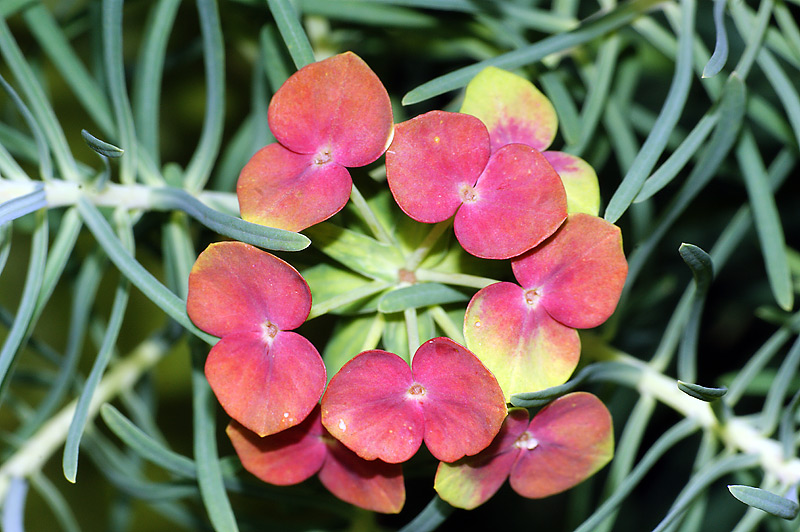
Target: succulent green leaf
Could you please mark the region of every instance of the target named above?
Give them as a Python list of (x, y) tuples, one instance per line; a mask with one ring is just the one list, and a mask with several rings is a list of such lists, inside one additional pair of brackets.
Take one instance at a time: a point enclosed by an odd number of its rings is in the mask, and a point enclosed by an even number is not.
[(116, 158), (120, 157), (124, 154), (124, 150), (111, 144), (96, 138), (84, 129), (80, 131), (82, 136), (88, 146), (97, 153), (103, 156), (111, 158)]
[(764, 511), (768, 513), (787, 520), (791, 520), (795, 518), (800, 510), (798, 503), (765, 490), (749, 486), (741, 485), (729, 485), (728, 489), (734, 497), (747, 505)]
[(381, 297), (378, 303), (378, 311), (385, 313), (399, 312), (409, 308), (417, 308), (456, 302), (467, 301), (469, 297), (457, 289), (437, 283), (421, 283), (390, 291)]
[(512, 143), (521, 143), (532, 147), (539, 151), (543, 151), (549, 147), (556, 134), (558, 122), (555, 109), (547, 97), (525, 78), (490, 65), (476, 75), (467, 86), (462, 106), (460, 112), (476, 116), (485, 124), (489, 132), (493, 151)]

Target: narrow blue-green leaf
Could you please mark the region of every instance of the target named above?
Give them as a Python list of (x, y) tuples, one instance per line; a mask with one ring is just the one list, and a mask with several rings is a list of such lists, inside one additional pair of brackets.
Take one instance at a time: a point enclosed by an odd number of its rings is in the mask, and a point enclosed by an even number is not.
[(532, 408), (541, 406), (576, 389), (584, 382), (610, 382), (623, 383), (634, 387), (641, 376), (642, 369), (620, 362), (596, 362), (585, 367), (569, 381), (561, 385), (555, 386), (534, 392), (516, 393), (511, 398), (511, 404), (519, 407)]
[(588, 144), (595, 136), (595, 131), (607, 105), (610, 93), (609, 88), (611, 84), (621, 46), (621, 40), (619, 35), (614, 34), (605, 39), (600, 46), (595, 67), (585, 69), (590, 72), (591, 79), (586, 79), (585, 83), (588, 87), (588, 93), (581, 111), (581, 135), (577, 146), (570, 146), (565, 150), (576, 155), (582, 155)]
[(735, 73), (745, 81), (753, 64), (762, 47), (762, 44), (774, 5), (774, 0), (762, 0), (759, 4), (759, 9), (754, 19), (747, 13), (744, 5), (736, 1), (730, 4), (731, 13), (738, 30), (747, 43), (735, 69)]
[(609, 497), (596, 509), (594, 513), (577, 528), (574, 532), (596, 532), (603, 521), (615, 512), (625, 499), (636, 487), (645, 475), (661, 458), (666, 452), (682, 440), (694, 433), (699, 427), (696, 420), (687, 418), (679, 422), (668, 430), (650, 447), (636, 466), (624, 479)]
[(42, 48), (50, 58), (53, 64), (67, 83), (82, 106), (105, 134), (114, 134), (114, 125), (110, 107), (105, 95), (95, 80), (78, 57), (64, 33), (46, 6), (40, 3), (25, 10), (23, 14), (28, 27)]
[(624, 26), (662, 1), (660, 0), (632, 0), (605, 12), (601, 12), (581, 22), (580, 26), (568, 32), (550, 36), (532, 45), (488, 59), (460, 69), (422, 84), (405, 95), (402, 101), (403, 106), (421, 102), (450, 91), (464, 87), (471, 79), (488, 65), (510, 70), (534, 63), (551, 54), (559, 53), (597, 38)]
[(772, 55), (766, 50), (762, 50), (758, 55), (758, 63), (775, 91), (782, 104), (795, 135), (795, 139), (800, 139), (800, 95), (798, 95), (797, 83), (789, 78)]
[(797, 413), (797, 409), (800, 404), (800, 390), (792, 398), (787, 406), (782, 409), (781, 417), (779, 425), (779, 439), (783, 452), (783, 456), (795, 456), (797, 446), (795, 442), (795, 417)]
[(57, 409), (61, 405), (66, 394), (74, 382), (75, 373), (82, 353), (86, 334), (89, 326), (90, 315), (95, 302), (97, 292), (106, 264), (102, 250), (96, 249), (83, 259), (75, 281), (73, 295), (69, 309), (69, 319), (66, 345), (63, 355), (57, 363), (59, 367), (57, 379), (49, 388), (44, 398), (38, 403), (35, 413), (27, 418), (16, 434), (20, 438), (26, 438), (33, 434)]
[(633, 202), (637, 203), (647, 200), (671, 182), (685, 166), (688, 162), (705, 144), (706, 139), (717, 123), (719, 118), (719, 112), (711, 112), (706, 113), (680, 145), (654, 173), (647, 179)]
[(290, 68), (284, 56), (279, 49), (280, 38), (276, 32), (274, 25), (269, 24), (263, 26), (259, 36), (259, 41), (262, 59), (266, 76), (270, 84), (271, 91), (275, 93), (291, 74)]
[(692, 299), (692, 307), (686, 322), (678, 353), (677, 370), (679, 381), (692, 382), (696, 379), (697, 367), (697, 349), (701, 318), (707, 292), (714, 275), (714, 267), (711, 257), (700, 248), (691, 244), (682, 243), (679, 252), (683, 260), (691, 270), (694, 280), (695, 288)]
[(11, 249), (12, 238), (11, 224), (6, 225), (0, 225), (0, 275), (1, 275), (6, 265)]
[(124, 150), (111, 144), (96, 138), (84, 129), (80, 131), (82, 136), (88, 146), (97, 153), (105, 157), (112, 158), (119, 158), (124, 154)]
[(685, 393), (695, 398), (703, 401), (710, 402), (723, 397), (728, 391), (726, 387), (706, 387), (694, 383), (690, 383), (678, 380), (677, 385), (678, 388)]
[(688, 484), (684, 487), (667, 514), (652, 532), (663, 532), (671, 523), (682, 515), (693, 501), (715, 481), (725, 475), (739, 470), (752, 468), (759, 463), (760, 457), (754, 454), (738, 454), (721, 457), (693, 475)]
[(416, 517), (400, 530), (400, 532), (430, 532), (437, 529), (452, 513), (454, 508), (446, 502), (441, 499), (438, 495), (434, 495), (433, 499), (427, 505)]
[(195, 464), (192, 460), (165, 447), (136, 426), (113, 406), (105, 403), (101, 408), (100, 413), (107, 426), (130, 448), (142, 457), (156, 464), (173, 473), (190, 478), (196, 478), (197, 472)]
[(123, 19), (122, 8), (123, 0), (103, 0), (102, 12), (103, 57), (108, 89), (110, 94), (117, 131), (118, 141), (127, 155), (121, 159), (119, 178), (122, 183), (129, 184), (135, 182), (136, 178), (138, 160), (137, 155), (138, 150), (132, 111), (129, 102), (124, 69), (125, 65), (123, 53)]
[(51, 481), (43, 473), (37, 473), (29, 477), (31, 485), (38, 494), (50, 509), (64, 532), (80, 532), (80, 528), (72, 510), (68, 502)]
[(210, 229), (223, 235), (267, 249), (285, 251), (297, 251), (307, 248), (311, 241), (301, 234), (251, 223), (225, 214), (210, 208), (182, 189), (164, 187), (153, 189), (151, 197), (154, 207), (167, 210), (177, 209), (185, 212)]
[(787, 520), (791, 520), (795, 518), (800, 510), (800, 506), (795, 502), (765, 490), (754, 487), (742, 485), (728, 485), (729, 492), (737, 499), (747, 505), (764, 511), (770, 514)]
[(21, 343), (26, 335), (30, 321), (33, 316), (37, 300), (42, 284), (48, 245), (48, 223), (46, 213), (41, 209), (36, 215), (36, 223), (31, 245), (31, 249), (25, 282), (20, 301), (13, 324), (6, 337), (0, 352), (0, 402), (3, 397), (9, 381), (9, 372), (19, 350)]
[(49, 252), (43, 276), (42, 287), (36, 305), (33, 322), (37, 321), (54, 290), (66, 266), (82, 227), (82, 222), (76, 208), (72, 207), (67, 209), (61, 219), (58, 231)]
[(34, 136), (36, 147), (37, 160), (39, 167), (39, 172), (42, 180), (49, 181), (53, 179), (52, 161), (46, 139), (44, 133), (31, 112), (28, 107), (19, 96), (12, 86), (0, 75), (0, 83), (19, 111)]
[(449, 286), (437, 283), (421, 283), (390, 291), (380, 298), (378, 305), (378, 310), (383, 313), (399, 312), (411, 308), (417, 308), (470, 300), (469, 296), (458, 290)]
[(793, 379), (797, 374), (800, 363), (800, 338), (797, 338), (781, 364), (775, 379), (767, 394), (762, 411), (760, 428), (763, 435), (772, 435), (779, 422), (784, 406), (785, 398)]
[[(63, 471), (67, 480), (73, 483), (76, 481), (80, 442), (88, 420), (90, 404), (93, 396), (112, 357), (122, 324), (129, 298), (130, 286), (128, 280), (122, 277), (117, 285), (111, 311), (101, 345), (86, 381), (77, 402), (74, 414), (67, 433), (62, 462)], [(118, 209), (118, 230), (120, 234), (120, 239), (128, 253), (132, 253), (135, 246), (131, 223), (126, 211)]]
[(136, 129), (140, 146), (143, 150), (149, 153), (156, 166), (160, 166), (159, 135), (159, 109), (161, 97), (163, 71), (167, 45), (181, 0), (161, 0), (151, 8), (145, 25), (144, 36), (139, 54), (133, 88), (133, 105)]
[[(381, 334), (383, 330), (383, 317), (378, 313), (371, 315), (348, 317), (338, 320), (330, 339), (325, 346), (322, 356), (327, 370), (328, 381), (351, 359), (363, 350), (374, 349), (375, 345), (363, 348), (374, 326)], [(374, 325), (377, 320), (378, 325)]]
[(774, 15), (779, 28), (787, 43), (795, 57), (800, 61), (800, 29), (798, 27), (795, 15), (789, 10), (787, 5), (781, 2), (774, 8)]
[(720, 166), (727, 156), (738, 136), (745, 110), (745, 88), (741, 79), (734, 73), (728, 79), (724, 87), (720, 107), (720, 118), (710, 141), (706, 146), (698, 162), (694, 167), (681, 188), (669, 205), (667, 211), (649, 237), (636, 248), (629, 258), (629, 267), (626, 288), (623, 292), (623, 298), (638, 276), (647, 260), (666, 232), (689, 204), (718, 172)]
[(47, 207), (46, 196), (42, 183), (36, 183), (34, 191), (15, 198), (0, 204), (0, 226), (10, 222), (25, 215)]
[(546, 95), (551, 101), (556, 111), (559, 123), (559, 127), (564, 140), (567, 145), (575, 144), (579, 141), (581, 132), (581, 125), (576, 105), (566, 86), (558, 72), (553, 71), (542, 74), (538, 79)]
[[(15, 181), (27, 181), (30, 179), (28, 175), (16, 161), (7, 147), (11, 147), (12, 142), (9, 138), (7, 134), (13, 132), (18, 138), (23, 136), (7, 126), (0, 124), (0, 174), (7, 179)], [(32, 159), (36, 159), (36, 150), (34, 146)]]
[(379, 279), (389, 281), (396, 281), (398, 270), (404, 266), (404, 258), (396, 247), (387, 245), (363, 234), (336, 226), (328, 222), (323, 222), (307, 229), (305, 233), (311, 238), (317, 248), (325, 254), (356, 272), (374, 279)]
[(304, 66), (316, 61), (312, 47), (303, 28), (297, 13), (289, 0), (267, 0), (267, 3), (286, 46), (298, 70)]
[(162, 251), (165, 258), (165, 266), (167, 282), (167, 286), (180, 297), (184, 299), (188, 298), (188, 278), (197, 255), (190, 232), (187, 215), (180, 212), (175, 212), (170, 216), (170, 220), (164, 225), (162, 230), (163, 238)]
[(301, 11), (306, 14), (322, 16), (331, 20), (340, 20), (354, 24), (376, 25), (383, 27), (425, 28), (435, 26), (437, 22), (435, 18), (422, 12), (416, 11), (401, 7), (377, 4), (371, 1), (349, 0), (338, 0), (334, 2), (327, 0), (300, 0), (299, 5)]
[(22, 94), (27, 100), (37, 123), (41, 128), (56, 159), (61, 175), (66, 179), (74, 181), (79, 179), (79, 172), (75, 161), (70, 151), (65, 135), (48, 99), (13, 37), (9, 28), (4, 19), (0, 19), (0, 52), (3, 56), (7, 65), (18, 82)]
[(622, 171), (627, 171), (633, 163), (640, 148), (630, 120), (630, 113), (627, 109), (623, 111), (624, 106), (620, 105), (616, 97), (612, 97), (607, 100), (604, 111), (603, 118), (603, 122), (607, 133)]
[(15, 476), (11, 478), (5, 500), (2, 505), (2, 517), (0, 521), (2, 525), (2, 530), (6, 532), (24, 532), (24, 518), (27, 495), (29, 485), (27, 479)]
[(776, 204), (767, 179), (767, 173), (754, 138), (749, 130), (744, 132), (737, 148), (736, 153), (753, 211), (754, 220), (766, 267), (769, 283), (776, 301), (781, 308), (788, 311), (792, 308), (794, 299), (784, 234)]
[(666, 100), (660, 112), (656, 123), (622, 182), (612, 197), (603, 217), (613, 223), (617, 221), (631, 204), (663, 152), (669, 137), (676, 125), (685, 107), (692, 78), (694, 28), (696, 7), (694, 0), (681, 1), (682, 15), (675, 71)]
[(728, 0), (714, 0), (713, 17), (716, 34), (715, 49), (710, 59), (704, 68), (702, 78), (709, 78), (714, 76), (720, 72), (725, 65), (728, 55), (728, 42), (724, 19), (725, 7)]
[(187, 190), (195, 192), (202, 190), (209, 179), (214, 162), (219, 152), (224, 125), (225, 107), (225, 49), (216, 0), (197, 0), (197, 7), (200, 21), (206, 82), (205, 116), (200, 141), (187, 167), (184, 179)]
[(78, 200), (78, 208), (87, 226), (113, 262), (122, 273), (154, 303), (187, 330), (210, 345), (215, 344), (218, 339), (198, 329), (191, 321), (186, 312), (186, 302), (170, 291), (162, 284), (134, 258), (127, 252), (97, 208), (83, 197)]
[(0, 4), (0, 17), (7, 18), (15, 14), (21, 10), (29, 8), (32, 5), (38, 3), (38, 0), (6, 0)]
[(236, 532), (238, 528), (224, 485), (217, 450), (215, 423), (216, 409), (216, 402), (203, 370), (205, 355), (201, 346), (193, 341), (192, 352), (192, 399), (194, 428), (193, 435), (194, 458), (197, 469), (197, 478), (202, 500), (214, 529), (219, 531)]

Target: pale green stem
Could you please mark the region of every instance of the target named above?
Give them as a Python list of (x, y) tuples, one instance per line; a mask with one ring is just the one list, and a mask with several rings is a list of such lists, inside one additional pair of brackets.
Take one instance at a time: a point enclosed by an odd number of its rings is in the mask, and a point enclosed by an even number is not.
[[(4, 500), (12, 478), (24, 478), (38, 473), (50, 458), (64, 443), (77, 406), (77, 399), (72, 401), (46, 423), (13, 455), (0, 468), (0, 501)], [(118, 395), (131, 389), (143, 374), (159, 362), (166, 351), (166, 344), (160, 339), (148, 339), (137, 346), (126, 358), (115, 365), (103, 378), (92, 397), (88, 411), (87, 419), (91, 420), (95, 417), (101, 405), (111, 400)]]
[(373, 282), (353, 290), (313, 304), (307, 320), (323, 315), (333, 310), (355, 302), (361, 299), (375, 294), (389, 287), (392, 283), (385, 281), (373, 281)]
[(378, 345), (381, 339), (385, 326), (385, 321), (382, 313), (377, 312), (368, 332), (359, 352), (361, 352), (375, 349)]
[(462, 332), (446, 313), (442, 307), (437, 305), (437, 306), (430, 307), (431, 314), (436, 324), (441, 328), (444, 333), (454, 341), (463, 345), (466, 343)]
[[(85, 197), (96, 206), (151, 210), (158, 206), (159, 200), (156, 194), (162, 188), (139, 184), (123, 185), (109, 182), (101, 191), (73, 182), (57, 180), (44, 184), (46, 207), (53, 208), (75, 205), (81, 197)], [(238, 215), (238, 202), (235, 193), (205, 191), (196, 195), (197, 199), (214, 208), (233, 215)], [(23, 182), (0, 179), (0, 204), (35, 191), (42, 183), (38, 181)]]
[(411, 361), (416, 351), (420, 344), (419, 332), (417, 318), (417, 313), (415, 308), (408, 308), (404, 310), (404, 315), (408, 341), (409, 357), (409, 361)]
[(407, 257), (405, 266), (408, 271), (415, 271), (425, 258), (441, 236), (453, 223), (453, 216), (447, 220), (437, 223), (426, 236), (417, 248), (411, 255)]
[(378, 240), (388, 245), (396, 245), (397, 243), (393, 237), (388, 233), (386, 229), (369, 206), (367, 202), (356, 186), (353, 183), (350, 197), (356, 207), (362, 218)]
[(421, 269), (415, 270), (415, 276), (418, 281), (438, 282), (439, 283), (481, 289), (501, 281), (490, 278), (477, 276), (466, 274), (439, 272), (431, 270)]

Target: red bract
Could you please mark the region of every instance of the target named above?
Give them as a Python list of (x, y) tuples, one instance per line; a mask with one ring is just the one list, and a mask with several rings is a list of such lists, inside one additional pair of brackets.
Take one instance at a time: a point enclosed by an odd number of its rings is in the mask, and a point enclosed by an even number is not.
[(456, 237), (467, 252), (482, 258), (506, 259), (527, 251), (552, 234), (566, 218), (566, 197), (561, 180), (546, 159), (536, 149), (519, 144), (508, 145), (492, 154), (489, 134), (480, 120), (469, 115), (439, 111), (432, 111), (396, 126), (394, 138), (386, 154), (387, 179), (395, 200), (404, 212), (417, 221), (431, 223), (443, 221), (455, 215), (454, 226)]
[(307, 283), (292, 266), (272, 255), (249, 245), (237, 242), (211, 244), (198, 258), (190, 272), (187, 311), (196, 326), (222, 339), (211, 349), (206, 361), (205, 372), (212, 389), (226, 412), (244, 426), (262, 436), (277, 432), (300, 423), (314, 407), (322, 393), (326, 380), (326, 371), (319, 353), (307, 339), (291, 330), (300, 326), (308, 316), (311, 305), (311, 296)]
[(321, 423), (319, 406), (301, 424), (276, 434), (262, 438), (232, 420), (226, 431), (245, 469), (263, 481), (277, 485), (290, 485), (299, 483), (318, 473), (320, 480), (325, 487), (340, 499), (365, 509), (386, 513), (396, 513), (401, 510), (405, 501), (405, 491), (401, 465), (389, 464), (378, 460), (368, 461), (361, 458), (330, 436)]
[(601, 324), (612, 314), (619, 300), (627, 272), (619, 228), (595, 216), (580, 213), (569, 216), (567, 221), (551, 238), (532, 250), (512, 260), (512, 269), (521, 286), (506, 282), (493, 284), (477, 292), (468, 306), (464, 323), (466, 344), (496, 376), (508, 399), (515, 393), (535, 391), (566, 382), (577, 364), (580, 351), (580, 342), (575, 328), (591, 328)]
[(390, 463), (401, 463), (415, 454), (423, 440), (432, 454), (438, 459), (449, 462), (481, 451), (489, 444), (497, 433), (506, 414), (506, 405), (496, 379), (473, 354), (448, 338), (435, 338), (423, 344), (414, 355), (411, 367), (401, 358), (393, 353), (377, 350), (363, 352), (352, 359), (332, 378), (322, 399), (322, 422), (331, 434), (364, 459), (380, 459)]
[(595, 216), (599, 211), (599, 187), (596, 174), (591, 166), (579, 157), (566, 153), (546, 150), (551, 144), (556, 135), (558, 120), (554, 108), (548, 99), (529, 80), (495, 67), (486, 67), (467, 86), (461, 112), (478, 117), (486, 125), (491, 141), (492, 150), (496, 151), (509, 144), (518, 143), (530, 146), (541, 152), (559, 175), (566, 189), (569, 213), (584, 212)]
[(451, 464), (441, 463), (437, 471), (434, 487), (442, 499), (454, 506), (467, 509), (475, 508), (493, 496), (508, 477), (513, 490), (524, 497), (541, 498), (556, 494), (577, 485), (607, 464), (613, 455), (613, 429), (610, 414), (604, 405), (591, 393), (577, 392), (559, 398), (540, 411), (529, 424), (527, 410), (512, 408), (498, 435), (488, 448), (476, 456), (468, 457)]
[(345, 205), (350, 195), (352, 181), (346, 167), (357, 167), (371, 163), (383, 154), (390, 139), (392, 130), (392, 110), (387, 92), (374, 72), (355, 54), (347, 52), (307, 66), (292, 75), (276, 93), (269, 106), (268, 116), (270, 128), (279, 144), (272, 144), (257, 152), (242, 170), (237, 185), (237, 190), (242, 218), (248, 221), (298, 232), (330, 217)]

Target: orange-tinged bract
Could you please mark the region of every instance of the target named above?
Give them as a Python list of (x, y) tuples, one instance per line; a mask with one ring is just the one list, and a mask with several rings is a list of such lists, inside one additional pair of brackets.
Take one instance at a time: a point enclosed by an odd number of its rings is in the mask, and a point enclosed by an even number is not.
[(349, 197), (352, 183), (347, 167), (363, 166), (377, 160), (384, 152), (391, 138), (393, 123), (391, 106), (387, 92), (379, 79), (363, 60), (350, 51), (303, 67), (290, 77), (273, 97), (268, 110), (269, 127), (279, 143), (267, 146), (254, 155), (241, 172), (237, 186), (241, 216), (247, 221), (293, 231), (299, 231), (331, 217), (345, 205)]
[(287, 263), (270, 254), (241, 242), (224, 242), (210, 245), (198, 258), (190, 273), (187, 309), (189, 316), (198, 327), (222, 338), (211, 350), (206, 361), (205, 372), (212, 389), (226, 412), (244, 426), (262, 436), (275, 433), (300, 423), (314, 407), (322, 393), (326, 380), (325, 367), (315, 347), (305, 337), (290, 331), (306, 321), (311, 305), (311, 295), (307, 285), (298, 272)]
[(613, 429), (610, 414), (601, 401), (591, 394), (577, 391), (557, 399), (545, 407), (528, 423), (528, 412), (523, 409), (512, 409), (492, 445), (478, 455), (464, 458), (452, 464), (440, 463), (435, 480), (435, 488), (439, 495), (450, 504), (459, 508), (472, 509), (486, 502), (501, 486), (507, 477), (516, 493), (529, 498), (541, 498), (556, 494), (575, 486), (605, 466), (613, 455)]

